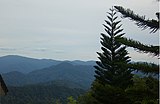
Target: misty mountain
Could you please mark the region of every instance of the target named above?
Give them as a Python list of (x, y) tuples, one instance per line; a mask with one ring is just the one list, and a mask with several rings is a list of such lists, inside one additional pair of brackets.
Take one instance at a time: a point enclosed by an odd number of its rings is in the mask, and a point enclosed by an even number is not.
[(50, 67), (46, 69), (47, 68), (40, 70), (34, 71), (28, 74), (30, 80), (35, 83), (40, 82), (44, 82), (54, 80), (66, 80), (81, 84), (81, 85), (86, 86), (90, 86), (90, 85), (94, 78), (94, 70), (93, 66), (79, 65), (73, 65), (67, 62), (62, 62), (64, 63), (61, 63), (55, 66)]
[(18, 71), (24, 73), (26, 73), (31, 72), (31, 71), (40, 69), (54, 65), (56, 65), (60, 63), (60, 61), (53, 60), (47, 59), (36, 59), (24, 57), (15, 55), (10, 55), (6, 56), (0, 57), (0, 73), (5, 73), (13, 71)]
[(22, 73), (17, 71), (12, 71), (14, 72), (10, 72), (8, 73), (2, 74), (2, 76), (4, 80), (8, 87), (10, 85), (17, 86), (22, 86), (25, 81), (26, 81), (27, 75), (26, 75)]
[(94, 67), (89, 65), (74, 65), (68, 62), (63, 62), (57, 65), (54, 65), (50, 67), (41, 69), (40, 70), (36, 70), (29, 73), (24, 74), (20, 72), (15, 72), (17, 71), (2, 74), (2, 76), (6, 82), (7, 85), (12, 86), (21, 86), (25, 85), (34, 84), (42, 83), (54, 81), (61, 81), (61, 84), (65, 85), (68, 82), (70, 86), (73, 85), (79, 87), (77, 86), (81, 86), (81, 88), (85, 88), (86, 89), (90, 87), (90, 85), (94, 79)]
[(22, 72), (23, 73), (27, 73), (37, 70), (52, 66), (59, 64), (62, 62), (66, 62), (70, 63), (74, 65), (95, 65), (95, 61), (85, 61), (87, 62), (78, 60), (72, 61), (61, 61), (49, 59), (37, 59), (31, 58), (15, 55), (10, 55), (6, 56), (0, 57), (0, 73), (6, 73), (14, 71)]
[(68, 62), (74, 65), (93, 65), (91, 66), (96, 65), (96, 62), (94, 61), (86, 61), (76, 60), (74, 61), (66, 61), (64, 62)]

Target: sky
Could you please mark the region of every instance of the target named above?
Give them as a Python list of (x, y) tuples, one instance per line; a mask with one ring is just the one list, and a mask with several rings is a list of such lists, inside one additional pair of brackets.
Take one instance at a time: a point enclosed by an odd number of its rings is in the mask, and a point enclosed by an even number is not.
[[(102, 26), (106, 17), (107, 13), (112, 6), (116, 5), (120, 5), (126, 8), (129, 8), (139, 14), (144, 15), (148, 18), (152, 18), (156, 19), (155, 12), (159, 11), (158, 10), (158, 2), (155, 0), (93, 0), (0, 0), (0, 56), (11, 55), (18, 55), (36, 58), (41, 58), (61, 60), (98, 60), (96, 52), (101, 52), (100, 35), (100, 33), (104, 32), (104, 27)], [(148, 29), (142, 31), (140, 28), (139, 28), (132, 22), (127, 19), (123, 19), (122, 22), (125, 34), (126, 37), (135, 39), (142, 42), (146, 44), (159, 45), (159, 36), (158, 32), (154, 34), (150, 34)], [(133, 61), (142, 61), (153, 62), (158, 63), (157, 57), (155, 57), (145, 54), (136, 52), (135, 50), (129, 48), (128, 50)], [(121, 16), (120, 14), (117, 15)]]

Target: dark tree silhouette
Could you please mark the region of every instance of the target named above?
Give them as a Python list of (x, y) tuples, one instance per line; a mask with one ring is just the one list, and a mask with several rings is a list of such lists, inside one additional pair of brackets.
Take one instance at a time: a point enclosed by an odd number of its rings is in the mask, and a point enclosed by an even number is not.
[(126, 47), (119, 42), (117, 40), (118, 36), (119, 38), (122, 37), (124, 35), (123, 30), (121, 27), (122, 25), (119, 23), (122, 21), (117, 21), (116, 11), (112, 8), (108, 13), (107, 18), (108, 19), (104, 22), (107, 23), (102, 25), (105, 27), (106, 34), (102, 33), (101, 34), (101, 42), (102, 48), (101, 46), (102, 52), (97, 52), (99, 60), (101, 60), (96, 62), (98, 64), (94, 67), (96, 68), (95, 74), (96, 73), (95, 77), (96, 79), (94, 83), (93, 82), (92, 91), (93, 96), (99, 103), (100, 104), (114, 104), (117, 102), (120, 104), (128, 104), (129, 100), (126, 97), (125, 93), (125, 89), (133, 83), (132, 79), (133, 75), (132, 76), (131, 71), (127, 66), (130, 61), (128, 54), (127, 50), (126, 52)]
[(158, 20), (152, 19), (145, 19), (145, 16), (141, 16), (137, 14), (135, 14), (132, 10), (128, 9), (125, 9), (121, 6), (115, 6), (115, 7), (118, 11), (119, 12), (123, 15), (124, 18), (129, 18), (131, 20), (135, 21), (136, 25), (141, 28), (144, 29), (149, 28), (151, 31), (151, 33), (154, 33), (158, 31), (159, 30), (159, 12), (156, 13), (156, 15), (158, 19)]

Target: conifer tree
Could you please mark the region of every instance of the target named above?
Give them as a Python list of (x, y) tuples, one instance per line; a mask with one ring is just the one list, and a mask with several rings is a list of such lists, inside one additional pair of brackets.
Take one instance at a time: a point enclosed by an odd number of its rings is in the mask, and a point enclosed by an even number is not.
[(105, 28), (105, 32), (108, 34), (101, 33), (101, 42), (102, 48), (101, 46), (102, 52), (100, 53), (101, 52), (97, 52), (99, 60), (101, 60), (96, 62), (98, 64), (94, 67), (96, 68), (95, 74), (96, 73), (95, 77), (96, 79), (94, 83), (92, 85), (92, 92), (93, 96), (97, 101), (100, 104), (114, 104), (117, 102), (120, 104), (128, 104), (127, 102), (128, 100), (125, 95), (125, 90), (128, 86), (132, 85), (132, 77), (131, 70), (128, 69), (127, 64), (128, 64), (130, 60), (128, 54), (127, 50), (126, 52), (126, 47), (116, 40), (118, 36), (119, 38), (122, 37), (123, 37), (124, 33), (122, 31), (124, 30), (120, 27), (123, 26), (119, 23), (122, 21), (117, 21), (117, 18), (115, 10), (112, 8), (108, 13), (107, 18), (108, 18), (103, 25)]

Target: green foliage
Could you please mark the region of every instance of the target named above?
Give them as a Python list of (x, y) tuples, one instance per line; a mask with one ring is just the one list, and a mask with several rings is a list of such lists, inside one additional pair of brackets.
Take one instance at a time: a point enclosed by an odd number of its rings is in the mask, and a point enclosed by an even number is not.
[(92, 96), (99, 102), (96, 104), (117, 104), (115, 103), (122, 104), (131, 104), (131, 100), (127, 97), (127, 94), (124, 89), (120, 88), (121, 87), (112, 86), (107, 84), (103, 85), (99, 83), (95, 82), (92, 89)]
[(99, 104), (99, 103), (92, 95), (92, 93), (93, 92), (89, 91), (83, 95), (79, 96), (78, 100), (78, 104)]
[(158, 76), (159, 72), (159, 65), (154, 64), (154, 63), (140, 62), (136, 62), (134, 63), (130, 63), (129, 62), (128, 67), (134, 70), (137, 70), (142, 72), (146, 74), (154, 74), (152, 75), (157, 74)]
[(58, 98), (55, 103), (56, 104), (62, 104)]
[(1, 103), (4, 104), (36, 104), (67, 104), (67, 97), (72, 96), (75, 98), (78, 98), (79, 95), (84, 93), (86, 91), (79, 89), (70, 88), (63, 86), (47, 85), (42, 85), (36, 84), (38, 85), (29, 85), (21, 87), (7, 87), (9, 88), (9, 92), (8, 95), (1, 98)]
[(126, 90), (128, 96), (132, 101), (133, 102), (135, 103), (133, 104), (158, 104), (158, 103), (157, 99), (159, 98), (158, 91), (159, 93), (158, 85), (159, 87), (158, 83), (159, 84), (158, 80), (151, 77), (152, 76), (141, 78), (137, 76), (135, 76), (134, 79), (134, 85)]
[(46, 101), (45, 103), (52, 104), (62, 104), (60, 100), (59, 99), (55, 99), (54, 98), (50, 99), (50, 101)]
[(71, 96), (66, 99), (68, 100), (67, 104), (77, 104), (77, 101)]

